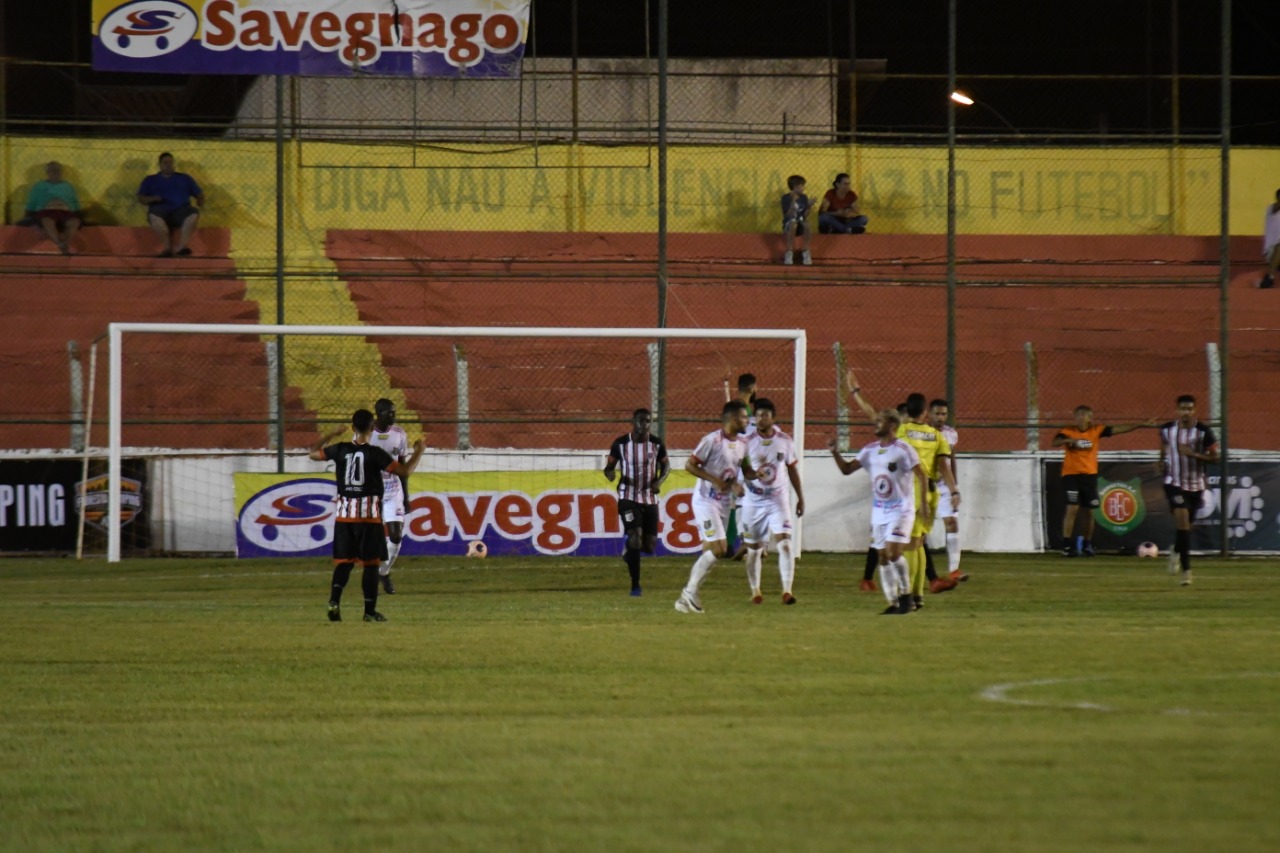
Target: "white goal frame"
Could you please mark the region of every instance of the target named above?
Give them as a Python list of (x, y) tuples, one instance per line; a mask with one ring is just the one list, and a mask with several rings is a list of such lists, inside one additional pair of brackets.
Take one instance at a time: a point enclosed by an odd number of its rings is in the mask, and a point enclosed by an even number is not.
[[(349, 336), (372, 337), (566, 338), (735, 339), (791, 340), (794, 348), (794, 406), (792, 414), (792, 432), (797, 448), (798, 467), (803, 475), (805, 420), (806, 358), (807, 335), (804, 329), (749, 329), (534, 327), (343, 326), (224, 324), (138, 323), (109, 323), (107, 335), (109, 343), (108, 524), (107, 560), (113, 563), (121, 560), (121, 529), (123, 349), (124, 335), (129, 334), (244, 335), (261, 336)], [(800, 526), (797, 518), (795, 551), (800, 552)]]

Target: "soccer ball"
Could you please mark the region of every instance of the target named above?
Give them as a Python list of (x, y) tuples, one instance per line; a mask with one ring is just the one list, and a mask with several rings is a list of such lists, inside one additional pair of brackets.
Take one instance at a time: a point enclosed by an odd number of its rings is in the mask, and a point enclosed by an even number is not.
[(469, 543), (466, 555), (469, 558), (483, 558), (487, 557), (488, 549), (482, 540), (474, 540)]
[(1154, 558), (1159, 556), (1159, 548), (1155, 543), (1148, 541), (1138, 545), (1136, 553), (1141, 558)]

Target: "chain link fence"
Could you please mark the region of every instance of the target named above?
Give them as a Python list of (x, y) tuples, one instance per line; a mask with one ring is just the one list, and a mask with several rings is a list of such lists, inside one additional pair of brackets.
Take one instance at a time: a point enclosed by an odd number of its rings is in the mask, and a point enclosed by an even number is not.
[[(914, 390), (949, 398), (972, 451), (1041, 448), (1081, 401), (1115, 422), (1162, 416), (1181, 392), (1202, 395), (1237, 447), (1277, 449), (1265, 381), (1280, 365), (1280, 312), (1258, 292), (1261, 220), (1280, 171), (1275, 147), (1232, 150), (1228, 198), (1222, 198), (1219, 79), (1211, 73), (961, 75), (957, 82), (974, 103), (952, 108), (945, 74), (896, 73), (884, 60), (841, 56), (842, 38), (828, 37), (827, 56), (786, 60), (672, 59), (667, 64), (666, 148), (659, 146), (659, 66), (653, 55), (621, 58), (526, 56), (522, 76), (511, 80), (328, 78), (187, 80), (141, 92), (82, 82), (82, 65), (3, 61), (7, 93), (73, 86), (75, 114), (46, 116), (11, 94), (0, 112), (6, 235), (0, 278), (28, 293), (6, 320), (14, 344), (1, 355), (15, 390), (0, 405), (0, 447), (69, 447), (82, 429), (85, 345), (109, 319), (347, 323), (647, 325), (808, 328), (810, 444), (862, 422), (841, 390), (841, 365), (855, 366), (873, 400), (887, 406)], [(157, 263), (136, 190), (164, 150), (205, 189), (198, 256), (181, 265)], [(815, 209), (840, 174), (848, 174), (868, 223), (866, 235), (809, 234), (809, 258), (784, 267), (781, 200), (791, 175), (802, 175)], [(24, 219), (26, 196), (49, 160), (59, 160), (79, 194), (87, 226), (78, 258), (60, 259)], [(323, 372), (297, 364), (285, 381), (297, 399), (281, 411), (315, 419)], [(733, 349), (716, 348), (704, 383), (708, 414), (718, 407), (720, 375), (754, 370)], [(1236, 101), (1264, 100), (1280, 77), (1233, 79)], [(1261, 124), (1239, 127), (1245, 141), (1272, 132)], [(1221, 240), (1223, 203), (1230, 214), (1230, 240)], [(955, 144), (944, 133), (955, 108)]]

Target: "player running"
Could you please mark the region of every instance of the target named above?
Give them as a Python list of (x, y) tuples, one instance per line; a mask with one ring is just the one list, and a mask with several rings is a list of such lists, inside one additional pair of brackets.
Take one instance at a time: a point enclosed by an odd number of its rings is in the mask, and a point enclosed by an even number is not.
[[(382, 587), (387, 594), (395, 594), (396, 590), (391, 577), (391, 569), (402, 547), (403, 527), (407, 498), (408, 475), (402, 469), (401, 473), (382, 472), (384, 493), (382, 507), (387, 540), (388, 557), (379, 570)], [(382, 398), (375, 402), (375, 414), (374, 431), (369, 442), (373, 446), (381, 448), (393, 458), (403, 464), (408, 453), (407, 433), (396, 423), (396, 407), (390, 399)]]
[(622, 466), (617, 495), (618, 513), (623, 522), (626, 540), (623, 558), (631, 578), (631, 597), (642, 596), (640, 581), (641, 552), (653, 554), (656, 548), (659, 519), (658, 495), (670, 469), (666, 446), (661, 438), (651, 434), (652, 414), (647, 408), (634, 410), (631, 431), (615, 439), (610, 449), (602, 474), (612, 483), (617, 475), (617, 465)]

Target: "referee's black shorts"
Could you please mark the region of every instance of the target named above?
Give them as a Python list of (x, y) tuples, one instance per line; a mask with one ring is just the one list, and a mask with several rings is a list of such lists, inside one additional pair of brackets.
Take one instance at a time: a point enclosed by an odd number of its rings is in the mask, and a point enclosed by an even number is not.
[(359, 562), (366, 566), (376, 566), (387, 559), (386, 536), (383, 522), (365, 521), (361, 522), (337, 521), (335, 525), (333, 548), (333, 557), (335, 562)]
[(629, 532), (634, 529), (640, 529), (644, 535), (656, 536), (658, 532), (659, 513), (657, 504), (643, 504), (628, 500), (618, 500), (618, 511), (623, 523), (624, 531)]
[(1085, 506), (1091, 508), (1096, 508), (1100, 505), (1100, 501), (1097, 483), (1098, 474), (1072, 474), (1061, 477), (1067, 504)]
[(1193, 519), (1203, 504), (1204, 496), (1204, 491), (1187, 491), (1173, 485), (1165, 484), (1164, 488), (1171, 510), (1187, 509)]

